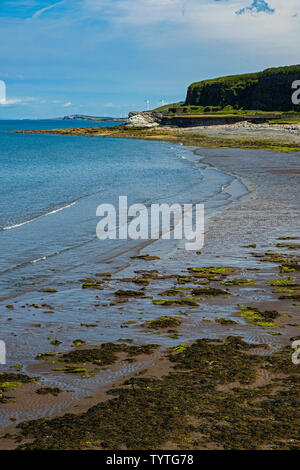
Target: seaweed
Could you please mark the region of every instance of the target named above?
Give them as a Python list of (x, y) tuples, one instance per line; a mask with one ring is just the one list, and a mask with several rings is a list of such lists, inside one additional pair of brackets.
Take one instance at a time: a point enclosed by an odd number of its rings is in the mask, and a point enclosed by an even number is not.
[(167, 306), (179, 306), (177, 305), (184, 306), (198, 306), (198, 303), (194, 301), (196, 300), (186, 298), (184, 299), (170, 299), (158, 300), (154, 300), (153, 303), (154, 305)]
[(235, 269), (231, 267), (204, 267), (196, 268), (198, 267), (194, 267), (192, 268), (188, 268), (188, 271), (194, 274), (197, 274), (198, 277), (202, 277), (207, 278), (214, 277), (216, 274), (222, 276), (220, 277), (224, 277), (231, 274), (235, 271)]
[(43, 387), (38, 389), (35, 392), (40, 395), (45, 395), (50, 394), (54, 396), (57, 396), (63, 391), (56, 387), (53, 388), (49, 387)]
[(241, 317), (245, 317), (249, 322), (258, 325), (256, 326), (267, 327), (265, 328), (270, 327), (276, 326), (276, 323), (273, 321), (277, 319), (277, 318), (281, 316), (277, 311), (260, 311), (256, 308), (248, 307), (242, 307), (241, 309), (242, 313), (240, 315)]
[(283, 254), (272, 252), (267, 252), (263, 254), (259, 253), (252, 253), (252, 257), (253, 256), (260, 259), (260, 261), (264, 262), (277, 263), (287, 263), (288, 261), (287, 257), (282, 255)]
[(141, 255), (132, 256), (131, 259), (136, 259), (143, 260), (147, 261), (158, 260), (161, 258), (157, 256), (153, 256), (148, 254), (143, 254)]
[(0, 373), (0, 403), (4, 403), (8, 401), (10, 399), (4, 393), (10, 390), (15, 390), (23, 385), (23, 384), (35, 382), (39, 380), (39, 377), (31, 377), (24, 374), (9, 373), (3, 372), (5, 373)]
[(73, 339), (73, 344), (75, 347), (79, 347), (83, 345), (84, 343), (85, 345), (85, 341), (80, 339), (75, 339), (74, 341)]
[(140, 285), (148, 285), (150, 284), (150, 280), (145, 278), (135, 278), (131, 281), (134, 283)]
[(294, 300), (299, 301), (300, 299), (300, 294), (286, 294), (281, 296), (280, 295), (279, 300)]
[(144, 327), (151, 329), (161, 329), (178, 327), (180, 326), (182, 322), (177, 318), (179, 317), (174, 317), (162, 316), (157, 319), (153, 320), (151, 320), (142, 325)]
[(221, 289), (211, 288), (206, 288), (199, 287), (192, 289), (191, 294), (194, 296), (202, 295), (207, 296), (219, 296), (230, 295), (230, 293)]
[(237, 322), (230, 319), (224, 318), (217, 318), (215, 321), (215, 322), (225, 326), (233, 325), (237, 324)]
[[(255, 349), (267, 346), (248, 344), (238, 337), (230, 337), (223, 341), (202, 339), (189, 346), (180, 345), (169, 352), (168, 357), (174, 367), (173, 371), (161, 378), (143, 377), (134, 377), (125, 381), (123, 385), (108, 392), (113, 397), (92, 407), (86, 412), (75, 414), (70, 413), (51, 419), (40, 419), (21, 423), (17, 427), (20, 433), (19, 439), (24, 438), (28, 441), (20, 445), (18, 449), (35, 450), (87, 449), (90, 442), (103, 449), (154, 449), (175, 444), (176, 448), (202, 448), (251, 450), (256, 449), (299, 449), (299, 434), (298, 417), (295, 411), (299, 403), (299, 368), (292, 363), (290, 348), (284, 348), (276, 353), (263, 355), (255, 354)], [(256, 379), (266, 370), (272, 375), (265, 385), (256, 384)]]
[(82, 285), (82, 288), (85, 289), (96, 289), (101, 290), (104, 288), (102, 287), (103, 281), (96, 281), (92, 279), (87, 279), (86, 281), (85, 279)]
[(296, 261), (286, 261), (285, 263), (284, 261), (280, 267), (280, 272), (285, 273), (298, 271), (300, 270), (300, 266), (298, 262)]
[(114, 364), (118, 359), (118, 354), (123, 352), (128, 354), (130, 356), (137, 356), (143, 354), (152, 354), (153, 352), (158, 346), (154, 344), (140, 346), (121, 344), (108, 343), (104, 343), (96, 348), (86, 349), (81, 349), (68, 352), (63, 354), (59, 356), (60, 360), (66, 363), (91, 363), (96, 364), (99, 366), (105, 366)]
[(249, 280), (245, 278), (240, 278), (242, 279), (233, 279), (228, 281), (224, 281), (223, 280), (222, 285), (231, 286), (247, 286), (254, 285), (256, 281), (254, 280)]
[(290, 250), (295, 250), (300, 249), (300, 245), (292, 244), (280, 243), (279, 242), (276, 246), (280, 248), (286, 248)]
[(119, 290), (114, 293), (116, 296), (123, 297), (145, 297), (145, 292), (143, 291), (124, 290)]
[(287, 279), (271, 280), (267, 281), (267, 284), (269, 284), (272, 286), (288, 287), (292, 287), (297, 286), (297, 284), (291, 276)]

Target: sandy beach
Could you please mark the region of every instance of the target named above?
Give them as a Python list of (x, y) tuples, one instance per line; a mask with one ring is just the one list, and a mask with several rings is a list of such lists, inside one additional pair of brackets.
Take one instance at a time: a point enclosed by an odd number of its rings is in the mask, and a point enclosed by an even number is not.
[[(73, 413), (79, 427), (90, 407), (103, 403), (104, 416), (109, 397), (105, 393), (112, 388), (117, 397), (117, 406), (120, 411), (129, 398), (114, 389), (125, 381), (169, 381), (180, 361), (187, 361), (187, 371), (194, 370), (188, 360), (200, 339), (222, 341), (215, 344), (216, 352), (208, 348), (212, 363), (216, 360), (214, 374), (203, 375), (203, 363), (194, 365), (198, 373), (207, 379), (207, 386), (222, 388), (229, 401), (234, 386), (250, 388), (254, 394), (259, 390), (267, 401), (278, 390), (278, 386), (273, 391), (274, 379), (281, 390), (288, 388), (290, 396), (296, 393), (300, 367), (292, 363), (292, 341), (299, 338), (300, 274), (299, 268), (300, 230), (299, 206), (300, 196), (299, 173), (299, 153), (278, 153), (259, 150), (195, 148), (189, 157), (195, 162), (208, 164), (234, 177), (234, 181), (222, 194), (222, 201), (217, 198), (206, 203), (217, 209), (206, 221), (204, 249), (198, 254), (186, 252), (180, 243), (159, 241), (146, 247), (121, 271), (95, 276), (81, 295), (95, 296), (98, 288), (109, 294), (111, 315), (120, 310), (124, 316), (116, 351), (110, 347), (100, 355), (100, 344), (78, 345), (69, 359), (65, 352), (43, 356), (27, 369), (23, 379), (16, 376), (15, 381), (22, 384), (13, 390), (3, 391), (4, 398), (15, 397), (0, 404), (1, 431), (4, 438), (0, 440), (0, 449), (12, 449), (21, 443), (34, 442), (30, 448), (73, 448), (70, 440), (62, 441), (54, 422), (52, 429), (38, 422), (16, 428), (25, 419), (48, 418)], [(137, 424), (125, 419), (122, 426), (112, 413), (110, 427), (121, 428), (119, 445), (112, 437), (100, 445), (105, 428), (97, 436), (76, 437), (74, 445), (85, 448), (135, 448), (149, 448), (154, 445), (163, 449), (178, 448), (223, 448), (220, 436), (216, 436), (207, 424), (207, 436), (201, 427), (206, 421), (203, 411), (188, 418), (181, 432), (174, 432), (176, 420), (170, 411), (167, 396), (161, 399), (161, 415), (173, 416), (175, 425), (167, 424), (165, 433), (155, 440), (151, 426), (145, 433), (143, 442), (135, 443), (127, 437), (136, 431)], [(281, 437), (282, 431), (270, 429), (270, 435), (256, 437), (252, 443), (255, 448), (293, 448), (299, 445), (295, 440), (295, 428), (291, 422), (290, 439)], [(261, 344), (252, 369), (248, 364), (249, 384), (242, 376), (229, 370), (231, 366), (222, 356), (230, 345), (228, 355), (255, 353), (257, 345)], [(254, 416), (244, 426), (245, 438), (224, 441), (224, 448), (248, 448), (245, 441), (253, 431)], [(230, 337), (240, 338), (247, 343), (238, 346), (221, 342)], [(281, 365), (267, 372), (266, 364), (278, 359)], [(270, 411), (268, 422), (277, 421), (280, 429), (280, 418)], [(41, 386), (41, 376), (44, 387), (49, 387), (48, 393), (35, 393)], [(40, 377), (37, 381), (26, 383), (27, 374)], [(199, 429), (188, 430), (188, 422), (198, 423)], [(198, 400), (207, 399), (204, 390), (198, 390)], [(228, 368), (226, 379), (221, 379), (223, 367)], [(241, 423), (231, 421), (233, 427), (236, 433)], [(135, 350), (144, 344), (148, 345), (148, 350)], [(84, 355), (84, 351), (92, 351), (91, 357)], [(223, 418), (218, 416), (217, 421), (221, 425)], [(224, 198), (229, 200), (224, 210)], [(58, 388), (57, 395), (53, 390), (56, 384)], [(50, 438), (43, 438), (45, 432)]]

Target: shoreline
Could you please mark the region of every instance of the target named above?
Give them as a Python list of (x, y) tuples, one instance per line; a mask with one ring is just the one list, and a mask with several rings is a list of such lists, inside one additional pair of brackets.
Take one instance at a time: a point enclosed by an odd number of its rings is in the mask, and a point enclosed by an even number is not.
[[(213, 217), (208, 224), (208, 234), (203, 252), (198, 259), (191, 260), (181, 250), (172, 272), (166, 273), (162, 267), (164, 259), (151, 262), (136, 261), (129, 269), (125, 269), (124, 275), (134, 275), (133, 271), (137, 268), (146, 270), (158, 268), (162, 276), (170, 275), (176, 278), (176, 268), (181, 264), (187, 276), (186, 266), (233, 266), (236, 271), (230, 275), (228, 279), (249, 277), (256, 279), (255, 285), (229, 287), (232, 296), (226, 299), (215, 297), (211, 298), (205, 297), (203, 307), (199, 301), (201, 315), (205, 314), (211, 322), (193, 316), (193, 308), (181, 318), (182, 323), (175, 334), (192, 335), (189, 344), (193, 344), (197, 338), (197, 332), (191, 334), (196, 327), (201, 330), (201, 338), (224, 338), (229, 335), (242, 336), (255, 344), (267, 342), (272, 349), (290, 345), (290, 337), (295, 337), (299, 330), (297, 326), (297, 301), (295, 307), (290, 300), (278, 301), (278, 297), (266, 283), (270, 279), (286, 279), (288, 274), (282, 276), (277, 268), (283, 261), (261, 262), (261, 258), (254, 257), (251, 252), (259, 250), (263, 253), (269, 250), (284, 253), (288, 249), (275, 247), (276, 241), (281, 237), (298, 235), (300, 226), (296, 222), (297, 202), (300, 196), (296, 186), (298, 179), (290, 190), (293, 194), (292, 200), (290, 195), (277, 194), (272, 206), (261, 219), (259, 212), (264, 210), (262, 203), (266, 205), (274, 194), (274, 187), (291, 185), (291, 174), (296, 181), (297, 173), (286, 173), (287, 170), (295, 171), (299, 155), (276, 155), (264, 152), (251, 152), (252, 159), (247, 159), (246, 166), (240, 153), (250, 157), (249, 152), (230, 149), (223, 150), (217, 154), (214, 149), (195, 149), (195, 158), (202, 157), (204, 161), (224, 171), (230, 171), (252, 186), (254, 192), (245, 200), (237, 203)], [(259, 311), (276, 310), (280, 315), (287, 314), (292, 317), (280, 316), (278, 325), (270, 327), (260, 327), (252, 324), (240, 317), (236, 305), (238, 301), (241, 296), (245, 307), (259, 308)], [(173, 317), (178, 309), (163, 307), (158, 307), (161, 314)], [(215, 319), (221, 316), (223, 318), (236, 322), (236, 324), (216, 323)], [(173, 279), (162, 279), (158, 291), (163, 290)], [(0, 445), (6, 448), (13, 448), (13, 441), (0, 440)], [(158, 357), (156, 366), (150, 368), (150, 376), (157, 374), (160, 366)], [(270, 188), (266, 188), (265, 177), (272, 174), (272, 183)], [(255, 235), (249, 223), (241, 230), (242, 223), (248, 220), (255, 224)], [(221, 281), (211, 282), (208, 276), (209, 285), (222, 288)], [(258, 247), (243, 249), (242, 244), (253, 244), (255, 241)], [(147, 248), (147, 253), (156, 256), (156, 247)], [(299, 271), (289, 273), (300, 283)], [(288, 255), (298, 261), (297, 252), (289, 251)], [(99, 395), (90, 400), (90, 405), (99, 403)], [(87, 407), (80, 401), (78, 411), (83, 412)], [(172, 342), (176, 346), (183, 340), (179, 337)], [(276, 209), (276, 224), (272, 223), (275, 207)], [(285, 220), (290, 220), (290, 227), (285, 227)], [(295, 327), (289, 327), (286, 322), (294, 323)], [(282, 214), (278, 215), (278, 203)], [(251, 160), (252, 166), (249, 172), (249, 165)], [(282, 244), (294, 243), (286, 241)], [(265, 157), (262, 164), (261, 156)], [(288, 217), (283, 213), (288, 211)], [(213, 225), (219, 225), (215, 230)], [(151, 284), (156, 282), (154, 277)], [(178, 286), (190, 285), (185, 283)], [(268, 232), (268, 241), (265, 237)], [(283, 165), (285, 171), (281, 171)], [(235, 243), (239, 244), (239, 250)], [(132, 325), (133, 330), (137, 327)]]
[(23, 130), (13, 131), (14, 133), (27, 134), (49, 134), (71, 136), (110, 137), (150, 140), (178, 143), (187, 146), (203, 147), (215, 149), (220, 148), (231, 148), (263, 150), (283, 153), (296, 152), (300, 152), (300, 126), (295, 126), (283, 125), (279, 126), (265, 125), (265, 126), (243, 123), (243, 124), (193, 127), (191, 128), (183, 128), (160, 126), (146, 128), (144, 127), (131, 127), (124, 125), (111, 127), (92, 127), (61, 129), (43, 130), (33, 131)]

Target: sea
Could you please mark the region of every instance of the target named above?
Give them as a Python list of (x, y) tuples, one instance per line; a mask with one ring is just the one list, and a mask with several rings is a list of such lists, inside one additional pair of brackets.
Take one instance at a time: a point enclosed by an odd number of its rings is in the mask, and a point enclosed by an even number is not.
[(190, 148), (163, 142), (116, 138), (13, 133), (17, 130), (36, 130), (90, 126), (112, 126), (116, 123), (91, 123), (84, 121), (2, 121), (0, 123), (0, 300), (9, 299), (15, 295), (50, 285), (54, 287), (66, 277), (75, 279), (86, 276), (103, 260), (115, 258), (127, 252), (131, 253), (141, 245), (142, 241), (122, 240), (99, 240), (96, 235), (96, 228), (100, 218), (95, 215), (99, 204), (112, 204), (117, 208), (119, 196), (128, 196), (128, 204), (139, 203), (149, 206), (154, 203), (207, 203), (219, 194), (218, 205), (227, 203), (227, 194), (222, 199), (222, 191), (236, 178), (197, 162)]
[[(69, 409), (74, 398), (79, 399), (92, 394), (102, 386), (106, 386), (151, 366), (152, 358), (131, 363), (125, 362), (85, 379), (51, 369), (50, 375), (48, 365), (34, 359), (41, 353), (49, 352), (53, 354), (71, 350), (78, 339), (88, 348), (107, 342), (128, 341), (135, 344), (156, 343), (167, 347), (174, 346), (172, 335), (151, 334), (141, 326), (146, 322), (163, 314), (161, 308), (152, 302), (163, 290), (168, 289), (175, 283), (167, 276), (171, 273), (186, 273), (186, 266), (200, 263), (198, 253), (184, 251), (184, 240), (100, 240), (95, 232), (98, 224), (97, 207), (103, 204), (111, 204), (118, 209), (119, 196), (127, 196), (129, 204), (142, 204), (148, 208), (153, 204), (204, 204), (206, 220), (227, 208), (248, 191), (236, 176), (224, 173), (204, 161), (198, 149), (173, 143), (109, 137), (69, 136), (49, 134), (14, 133), (18, 130), (47, 130), (65, 127), (112, 126), (117, 124), (49, 120), (15, 121), (0, 120), (0, 342), (6, 346), (6, 365), (1, 364), (0, 369), (10, 371), (16, 366), (29, 375), (39, 376), (42, 383), (73, 391), (69, 399), (45, 409), (36, 396), (13, 408), (2, 409), (0, 413), (0, 427), (9, 424), (11, 418), (18, 421), (51, 415)], [(154, 269), (165, 277), (145, 288), (131, 281), (141, 270)], [(145, 295), (142, 299), (129, 299), (124, 304), (115, 300), (118, 289), (142, 290)], [(199, 331), (190, 325), (180, 341), (189, 341), (193, 334), (199, 336)], [(96, 289), (82, 289), (83, 284), (91, 279), (103, 280)], [(155, 261), (131, 260), (135, 255), (149, 253), (156, 256)], [(175, 314), (171, 306), (164, 314)]]

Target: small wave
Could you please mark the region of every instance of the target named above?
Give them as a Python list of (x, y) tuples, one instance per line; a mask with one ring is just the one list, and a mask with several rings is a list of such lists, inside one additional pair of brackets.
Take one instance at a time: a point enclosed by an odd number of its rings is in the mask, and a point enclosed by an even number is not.
[(42, 261), (48, 258), (45, 256), (44, 257), (38, 258), (34, 260), (31, 261), (32, 264)]
[(93, 242), (98, 238), (95, 236), (93, 238), (83, 242), (78, 243), (55, 252), (50, 253), (47, 255), (37, 258), (31, 260), (27, 260), (23, 262), (13, 266), (7, 268), (2, 271), (0, 271), (0, 275), (19, 269), (31, 264), (35, 264), (39, 262), (47, 260), (50, 258), (55, 257), (64, 253), (80, 247), (88, 244)]
[(72, 202), (59, 208), (52, 210), (47, 213), (41, 215), (20, 223), (14, 225), (3, 227), (0, 229), (4, 231), (14, 229), (33, 222), (47, 216), (57, 213), (70, 207), (75, 205), (77, 202), (78, 201), (74, 201)]

